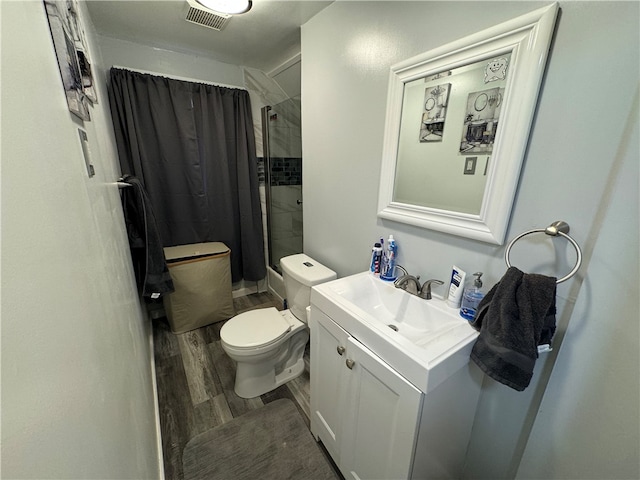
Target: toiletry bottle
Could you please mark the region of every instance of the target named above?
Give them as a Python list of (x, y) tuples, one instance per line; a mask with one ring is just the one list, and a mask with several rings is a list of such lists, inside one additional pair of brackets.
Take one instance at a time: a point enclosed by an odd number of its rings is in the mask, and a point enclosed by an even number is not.
[(381, 262), (382, 256), (382, 247), (380, 243), (376, 242), (373, 247), (372, 252), (370, 268), (371, 273), (376, 276), (380, 275)]
[(380, 278), (387, 281), (394, 281), (396, 278), (395, 271), (397, 252), (397, 245), (394, 239), (393, 235), (390, 235), (388, 241), (387, 249), (383, 251), (383, 260), (381, 273)]
[(483, 284), (481, 280), (482, 272), (477, 272), (473, 274), (476, 277), (472, 285), (465, 289), (463, 296), (461, 309), (460, 310), (460, 315), (471, 322), (475, 317), (478, 306), (484, 295), (484, 293), (481, 288)]
[(460, 309), (466, 277), (466, 272), (454, 265), (452, 269), (450, 284), (446, 304), (451, 308), (458, 310)]

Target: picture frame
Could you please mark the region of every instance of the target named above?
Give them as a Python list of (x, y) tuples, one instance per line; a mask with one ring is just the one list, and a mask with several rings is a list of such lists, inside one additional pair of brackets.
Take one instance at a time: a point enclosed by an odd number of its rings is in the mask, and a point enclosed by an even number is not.
[(492, 88), (484, 90), (472, 92), (468, 94), (462, 131), (459, 150), (461, 154), (476, 153), (492, 153), (498, 128), (501, 107), (505, 89), (503, 88)]
[(69, 110), (75, 115), (84, 121), (90, 121), (90, 105), (97, 102), (97, 95), (87, 46), (86, 37), (78, 13), (78, 6), (76, 0), (43, 0), (58, 65)]
[(435, 142), (442, 141), (446, 119), (448, 97), (451, 87), (451, 83), (445, 83), (426, 88), (424, 95), (424, 103), (421, 120), (419, 142)]

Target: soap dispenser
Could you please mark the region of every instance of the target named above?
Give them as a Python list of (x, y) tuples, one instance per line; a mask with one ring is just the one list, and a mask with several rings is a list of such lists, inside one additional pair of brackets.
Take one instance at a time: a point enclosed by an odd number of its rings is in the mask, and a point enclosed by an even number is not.
[(481, 280), (482, 272), (477, 272), (473, 274), (476, 278), (474, 280), (473, 285), (468, 287), (464, 292), (460, 311), (460, 315), (471, 322), (475, 317), (479, 303), (485, 295), (481, 288), (483, 284)]

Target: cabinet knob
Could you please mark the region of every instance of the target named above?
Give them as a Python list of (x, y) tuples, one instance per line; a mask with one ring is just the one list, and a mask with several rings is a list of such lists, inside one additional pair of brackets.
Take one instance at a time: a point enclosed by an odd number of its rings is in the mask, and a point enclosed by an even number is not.
[(346, 362), (346, 364), (347, 368), (352, 369), (353, 369), (354, 365), (355, 365), (355, 361), (351, 359), (347, 359)]
[(342, 346), (338, 346), (337, 349), (337, 353), (342, 356), (344, 353), (346, 349)]

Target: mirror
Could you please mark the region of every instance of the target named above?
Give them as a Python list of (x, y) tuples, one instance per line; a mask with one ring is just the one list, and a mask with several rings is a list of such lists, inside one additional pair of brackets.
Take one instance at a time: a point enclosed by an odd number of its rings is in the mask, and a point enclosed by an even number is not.
[(558, 9), (557, 4), (553, 4), (392, 66), (390, 74), (379, 200), (379, 217), (496, 244), (503, 243), (526, 147)]

